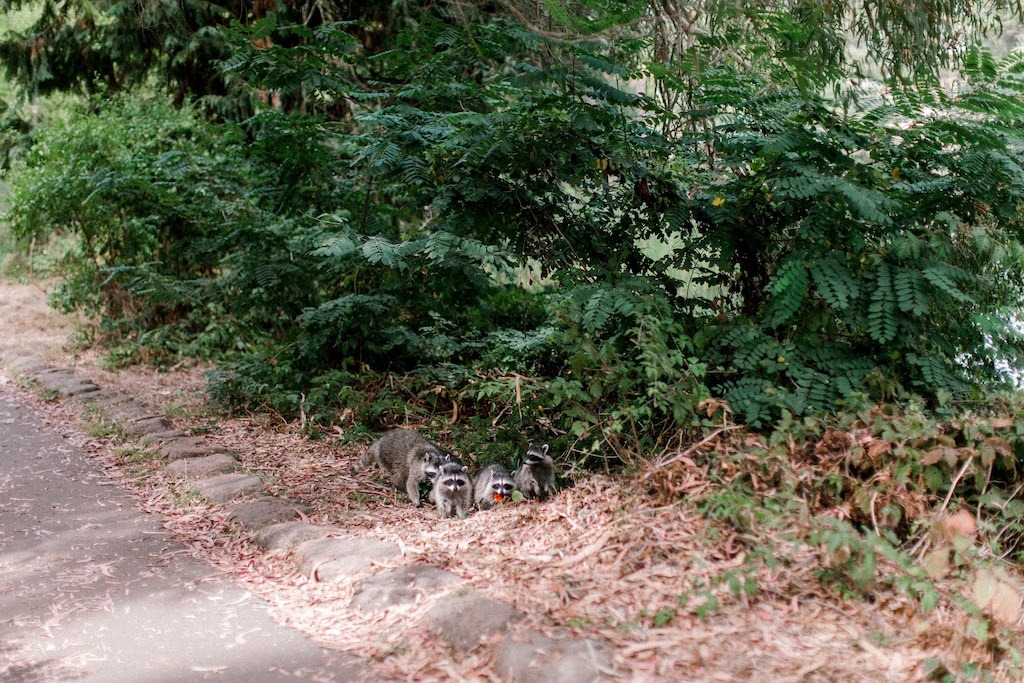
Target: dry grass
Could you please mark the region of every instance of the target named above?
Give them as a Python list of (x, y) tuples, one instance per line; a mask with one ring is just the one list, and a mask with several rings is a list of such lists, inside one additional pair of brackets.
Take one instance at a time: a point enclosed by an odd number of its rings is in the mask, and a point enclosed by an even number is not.
[(67, 361), (68, 357), (66, 350), (69, 339), (75, 331), (75, 321), (54, 311), (46, 306), (46, 283), (22, 284), (3, 281), (0, 291), (0, 319), (4, 324), (4, 332), (0, 337), (0, 350), (18, 347), (30, 347), (48, 361)]
[[(952, 596), (963, 587), (947, 580), (939, 607), (925, 616), (907, 596), (880, 586), (865, 599), (840, 599), (825, 591), (814, 575), (824, 556), (818, 548), (793, 549), (775, 569), (746, 560), (750, 541), (703, 519), (686, 499), (712, 487), (708, 471), (687, 453), (630, 480), (594, 475), (543, 503), (507, 504), (462, 520), (440, 520), (431, 508), (413, 509), (370, 476), (350, 474), (363, 445), (305, 439), (295, 426), (262, 415), (219, 419), (209, 438), (236, 451), (244, 467), (267, 476), (270, 492), (309, 504), (314, 522), (336, 524), (356, 535), (399, 542), (406, 551), (404, 562), (431, 563), (460, 575), (475, 589), (513, 604), (529, 616), (515, 628), (594, 639), (612, 646), (614, 668), (637, 680), (708, 681), (903, 681), (923, 679), (922, 662), (957, 651), (985, 662), (987, 644), (965, 637), (967, 618)], [(135, 483), (142, 508), (162, 514), (187, 547), (268, 600), (277, 619), (305, 631), (326, 646), (372, 656), (384, 677), (417, 680), (482, 680), (496, 676), (486, 652), (455, 662), (424, 632), (406, 630), (426, 607), (422, 604), (378, 614), (363, 614), (346, 609), (358, 576), (327, 586), (298, 575), (285, 557), (267, 557), (225, 526), (221, 509), (196, 502), (183, 508), (156, 470)], [(176, 427), (207, 427), (208, 420), (193, 413), (202, 408), (202, 367), (180, 367), (162, 374), (147, 368), (101, 371), (95, 353), (66, 354), (54, 338), (71, 330), (23, 286), (0, 287), (0, 312), (13, 305), (19, 313), (3, 343), (18, 347), (44, 339), (50, 360), (76, 366), (100, 383), (146, 399), (161, 409), (185, 407)], [(818, 476), (838, 461), (844, 445), (823, 440), (819, 450), (808, 452), (801, 476)], [(715, 579), (748, 572), (759, 588), (749, 598)], [(112, 469), (115, 443), (75, 436)], [(70, 425), (74, 417), (71, 406), (39, 403), (59, 424)], [(743, 449), (747, 437), (726, 435), (705, 444), (704, 448)], [(699, 604), (713, 595), (720, 608), (701, 619)]]

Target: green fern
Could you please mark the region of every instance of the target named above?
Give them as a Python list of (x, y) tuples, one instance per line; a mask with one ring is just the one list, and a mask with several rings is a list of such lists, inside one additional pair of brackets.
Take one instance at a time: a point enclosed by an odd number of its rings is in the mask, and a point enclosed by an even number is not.
[(836, 178), (833, 182), (833, 186), (838, 193), (845, 197), (853, 214), (858, 217), (870, 223), (881, 226), (891, 224), (891, 219), (884, 210), (885, 201), (882, 193), (865, 188), (849, 182), (844, 178)]
[(582, 323), (585, 330), (592, 333), (601, 331), (614, 317), (622, 315), (629, 316), (633, 311), (636, 303), (630, 295), (618, 288), (593, 288), (587, 298), (584, 306)]
[(401, 162), (402, 172), (402, 179), (406, 184), (419, 186), (430, 183), (430, 174), (428, 166), (424, 159), (415, 157), (409, 157)]
[(808, 271), (801, 259), (793, 258), (785, 263), (777, 270), (767, 288), (773, 296), (769, 302), (768, 315), (768, 326), (773, 327), (778, 327), (793, 319), (807, 295), (810, 278)]
[(396, 245), (382, 236), (372, 236), (365, 239), (361, 247), (361, 252), (367, 263), (374, 265), (381, 265), (402, 270), (408, 269), (409, 265), (402, 255), (403, 248), (401, 244)]
[(741, 416), (745, 422), (755, 427), (760, 426), (772, 418), (772, 409), (777, 403), (774, 396), (778, 394), (778, 390), (771, 381), (755, 378), (745, 378), (724, 383), (720, 389), (720, 393), (735, 414)]
[(868, 319), (870, 323), (869, 333), (874, 341), (884, 344), (894, 340), (898, 331), (897, 295), (894, 288), (889, 265), (882, 262), (874, 274), (874, 289), (872, 293)]
[(809, 269), (814, 281), (816, 293), (830, 305), (836, 311), (845, 311), (860, 294), (860, 287), (851, 275), (844, 263), (834, 255), (829, 255), (810, 263)]
[(820, 195), (832, 189), (833, 184), (830, 179), (823, 177), (808, 169), (806, 173), (798, 176), (786, 177), (776, 179), (773, 184), (775, 194), (781, 197), (803, 200)]
[(931, 284), (943, 293), (958, 302), (969, 304), (975, 304), (974, 299), (959, 288), (956, 279), (965, 277), (963, 271), (948, 264), (932, 264), (923, 269), (922, 276)]
[(926, 355), (915, 353), (907, 354), (907, 360), (920, 371), (920, 379), (914, 384), (932, 394), (942, 394), (949, 396), (962, 392), (966, 385), (958, 375), (952, 364), (935, 355)]
[(900, 311), (905, 313), (909, 312), (918, 317), (926, 316), (930, 310), (929, 293), (926, 280), (919, 271), (902, 269), (896, 272), (893, 282), (897, 303)]

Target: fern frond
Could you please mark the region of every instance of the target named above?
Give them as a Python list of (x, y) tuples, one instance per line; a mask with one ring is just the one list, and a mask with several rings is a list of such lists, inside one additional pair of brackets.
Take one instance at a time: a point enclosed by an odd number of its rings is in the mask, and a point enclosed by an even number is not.
[(364, 241), (361, 248), (362, 255), (370, 265), (381, 265), (402, 270), (406, 270), (408, 266), (401, 254), (401, 244), (397, 245), (381, 236), (370, 236)]
[(932, 392), (944, 392), (950, 394), (955, 394), (963, 391), (966, 387), (965, 383), (954, 373), (948, 365), (949, 360), (943, 356), (932, 354), (924, 354), (912, 353), (907, 356), (908, 362), (917, 367), (923, 381), (917, 382), (918, 386), (925, 388)]
[(860, 288), (858, 283), (854, 280), (845, 264), (833, 254), (810, 263), (810, 272), (813, 278), (817, 294), (823, 299), (835, 310), (839, 311), (846, 310), (849, 306), (851, 301), (859, 298)]
[(758, 371), (767, 366), (775, 365), (779, 357), (786, 358), (789, 354), (789, 349), (783, 344), (757, 327), (751, 324), (739, 324), (732, 327), (722, 338), (723, 343), (732, 348), (733, 358), (732, 362), (739, 370)]
[(875, 273), (875, 288), (871, 296), (871, 303), (869, 307), (869, 335), (878, 343), (885, 344), (896, 338), (898, 327), (897, 300), (889, 265), (883, 262)]
[(806, 412), (809, 408), (820, 409), (826, 408), (835, 398), (836, 393), (832, 385), (832, 377), (807, 366), (796, 366), (790, 369), (790, 375), (796, 387), (793, 393), (790, 405), (794, 413), (799, 414)]
[(584, 306), (582, 323), (585, 330), (592, 333), (597, 332), (604, 328), (615, 314), (628, 315), (634, 310), (634, 303), (629, 296), (625, 296), (623, 292), (617, 288), (597, 288), (587, 300)]
[(346, 294), (324, 302), (316, 307), (304, 311), (299, 317), (299, 323), (306, 328), (331, 329), (341, 329), (347, 326), (350, 316), (357, 311), (363, 311), (375, 314), (385, 314), (394, 309), (396, 305), (394, 297), (387, 295), (373, 294), (369, 295), (353, 294)]
[(972, 304), (976, 303), (973, 298), (960, 289), (955, 279), (958, 276), (962, 275), (962, 271), (944, 263), (939, 263), (924, 268), (921, 275), (937, 289), (958, 302)]
[(735, 414), (742, 416), (745, 421), (755, 427), (761, 425), (762, 420), (770, 417), (770, 408), (773, 403), (772, 396), (773, 391), (777, 391), (771, 381), (752, 377), (748, 377), (723, 384), (721, 388), (721, 394), (723, 398), (729, 405)]
[(625, 66), (594, 55), (583, 54), (577, 57), (578, 61), (600, 72), (608, 75), (615, 76), (625, 79), (633, 78), (634, 74)]
[(893, 282), (898, 306), (901, 312), (909, 312), (918, 317), (927, 315), (930, 309), (927, 282), (920, 272), (914, 270), (902, 269), (896, 273)]
[(892, 222), (890, 218), (883, 210), (885, 203), (882, 193), (866, 189), (849, 182), (845, 179), (837, 177), (833, 180), (832, 184), (836, 191), (846, 198), (852, 213), (866, 221), (880, 225), (887, 225)]
[(808, 171), (804, 174), (794, 176), (775, 178), (772, 183), (773, 192), (781, 198), (805, 199), (822, 194), (832, 188), (832, 180), (812, 171)]
[(421, 157), (409, 157), (402, 161), (401, 165), (402, 171), (402, 179), (406, 184), (411, 185), (419, 186), (427, 184), (430, 179), (430, 173), (429, 168), (425, 160)]
[(625, 89), (618, 88), (604, 80), (585, 75), (581, 75), (577, 77), (581, 84), (587, 86), (587, 95), (599, 101), (605, 101), (614, 105), (636, 105), (639, 99), (635, 93)]
[(808, 271), (801, 259), (797, 258), (792, 258), (782, 265), (775, 273), (766, 290), (773, 295), (769, 303), (769, 327), (778, 327), (790, 321), (796, 313), (806, 297), (810, 280)]
[(397, 167), (405, 155), (401, 148), (397, 145), (390, 141), (386, 141), (368, 150), (370, 152), (369, 156), (374, 165), (386, 168), (392, 168)]

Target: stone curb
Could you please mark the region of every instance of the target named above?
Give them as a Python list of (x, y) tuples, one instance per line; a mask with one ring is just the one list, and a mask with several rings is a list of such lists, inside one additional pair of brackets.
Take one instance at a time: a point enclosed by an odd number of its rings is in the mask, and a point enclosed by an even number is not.
[(460, 654), (466, 654), (479, 645), (481, 640), (496, 634), (505, 632), (513, 621), (523, 618), (525, 615), (506, 602), (489, 598), (471, 592), (441, 601), (428, 610), (423, 619), (424, 626)]
[(167, 418), (161, 415), (156, 415), (128, 421), (124, 426), (125, 434), (130, 437), (140, 437), (161, 432), (167, 432), (171, 427), (171, 423)]
[(208, 456), (195, 458), (174, 460), (164, 468), (165, 472), (174, 479), (196, 480), (220, 474), (230, 473), (236, 470), (237, 464), (235, 460), (226, 454), (220, 453)]
[(187, 433), (181, 430), (173, 429), (172, 429), (145, 434), (138, 439), (139, 444), (146, 447), (154, 445), (158, 446), (171, 441), (187, 437)]
[[(271, 496), (236, 502), (263, 492), (266, 485), (257, 477), (237, 471), (237, 463), (230, 451), (173, 428), (171, 421), (136, 399), (109, 388), (103, 388), (70, 370), (51, 366), (28, 349), (11, 349), (0, 353), (0, 362), (9, 372), (29, 378), (48, 391), (83, 404), (118, 424), (124, 435), (153, 450), (166, 463), (164, 471), (172, 480), (187, 481), (201, 497), (215, 504), (230, 504), (227, 520), (254, 532), (253, 542), (268, 552), (290, 552), (297, 571), (314, 580), (328, 582), (369, 570), (382, 563), (400, 558), (403, 550), (396, 544), (374, 539), (348, 537), (340, 527), (296, 521), (310, 513), (307, 507), (297, 502)], [(508, 603), (468, 591), (440, 600), (427, 610), (418, 626), (435, 635), (460, 657), (490, 638), (506, 633), (495, 651), (497, 672), (507, 680), (524, 683), (585, 682), (603, 680), (613, 673), (605, 647), (585, 641), (549, 638), (534, 632), (507, 634), (510, 625), (526, 616)], [(462, 589), (463, 578), (431, 565), (414, 565), (379, 571), (357, 582), (348, 607), (363, 611), (378, 611)]]
[(348, 575), (369, 569), (376, 563), (393, 558), (401, 554), (401, 549), (397, 544), (374, 539), (340, 537), (306, 541), (296, 546), (294, 560), (300, 573), (314, 580), (322, 582), (331, 582)]
[(287, 522), (308, 515), (311, 511), (308, 506), (298, 502), (270, 496), (265, 496), (253, 501), (235, 505), (226, 519), (246, 529), (256, 531), (273, 524)]
[(498, 673), (506, 679), (520, 683), (588, 683), (601, 680), (613, 670), (603, 647), (590, 642), (548, 638), (534, 632), (516, 636), (506, 636), (498, 647), (496, 666)]
[(395, 606), (414, 602), (426, 594), (438, 592), (445, 588), (461, 586), (463, 579), (457, 575), (430, 565), (415, 565), (378, 573), (356, 584), (354, 595), (348, 606), (365, 612), (382, 610)]
[(163, 458), (169, 461), (184, 459), (206, 457), (220, 453), (229, 453), (224, 449), (210, 444), (201, 437), (184, 436), (178, 438), (165, 440), (158, 445), (157, 451)]
[(225, 503), (254, 494), (262, 493), (265, 487), (262, 481), (256, 476), (234, 472), (225, 474), (215, 475), (195, 480), (192, 485), (201, 498), (213, 503)]
[(322, 539), (334, 535), (340, 535), (344, 533), (340, 527), (314, 525), (307, 522), (281, 522), (266, 526), (256, 532), (253, 540), (255, 544), (269, 551), (276, 552), (290, 551), (300, 544), (310, 540)]
[(78, 401), (85, 403), (97, 409), (104, 409), (119, 404), (129, 403), (133, 400), (114, 389), (106, 388), (101, 388), (95, 392), (91, 392), (73, 397)]

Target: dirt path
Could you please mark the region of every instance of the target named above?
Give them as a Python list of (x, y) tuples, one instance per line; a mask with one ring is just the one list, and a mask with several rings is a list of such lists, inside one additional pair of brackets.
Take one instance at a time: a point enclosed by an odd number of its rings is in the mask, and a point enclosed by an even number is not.
[[(355, 536), (396, 542), (413, 563), (428, 563), (461, 576), (472, 589), (509, 602), (528, 616), (515, 628), (603, 641), (615, 652), (614, 669), (627, 679), (688, 681), (903, 681), (921, 679), (921, 663), (938, 652), (907, 639), (907, 601), (886, 599), (854, 607), (820, 594), (811, 579), (801, 585), (802, 567), (790, 568), (791, 585), (777, 592), (766, 586), (751, 598), (735, 594), (728, 585), (711, 585), (711, 579), (742, 570), (745, 557), (726, 539), (718, 539), (685, 502), (661, 508), (616, 480), (595, 477), (561, 493), (548, 503), (502, 507), (458, 521), (439, 521), (432, 510), (401, 504), (388, 489), (349, 472), (360, 454), (359, 446), (304, 439), (297, 428), (264, 415), (228, 419), (205, 411), (202, 398), (202, 367), (180, 367), (167, 374), (144, 368), (104, 371), (95, 352), (74, 353), (61, 348), (73, 327), (49, 311), (37, 287), (0, 284), (0, 315), (10, 315), (4, 346), (39, 345), (52, 363), (77, 368), (100, 384), (140, 397), (174, 418), (175, 428), (201, 431), (208, 439), (236, 452), (242, 467), (266, 480), (268, 492), (308, 504), (313, 523), (339, 525)], [(193, 502), (182, 510), (181, 501), (163, 493), (158, 476), (136, 490), (147, 509), (164, 514), (164, 527), (205, 554), (209, 561), (273, 604), (275, 617), (314, 636), (325, 647), (370, 656), (389, 677), (423, 680), (495, 679), (494, 664), (483, 651), (453, 657), (427, 633), (395, 639), (394, 619), (413, 619), (417, 608), (385, 618), (359, 616), (347, 608), (356, 577), (328, 584), (309, 581), (280, 558), (261, 555), (224, 525), (219, 510)], [(721, 604), (709, 614), (680, 605), (680, 597), (701, 588)], [(46, 404), (40, 408), (71, 424), (78, 416), (63, 404)], [(91, 441), (101, 452), (117, 451), (117, 438), (99, 435)]]
[(30, 346), (37, 349), (47, 360), (64, 361), (68, 358), (65, 348), (75, 331), (74, 321), (52, 310), (47, 304), (45, 284), (22, 284), (0, 279), (0, 319), (3, 325), (3, 332), (0, 336), (0, 350), (22, 346)]

